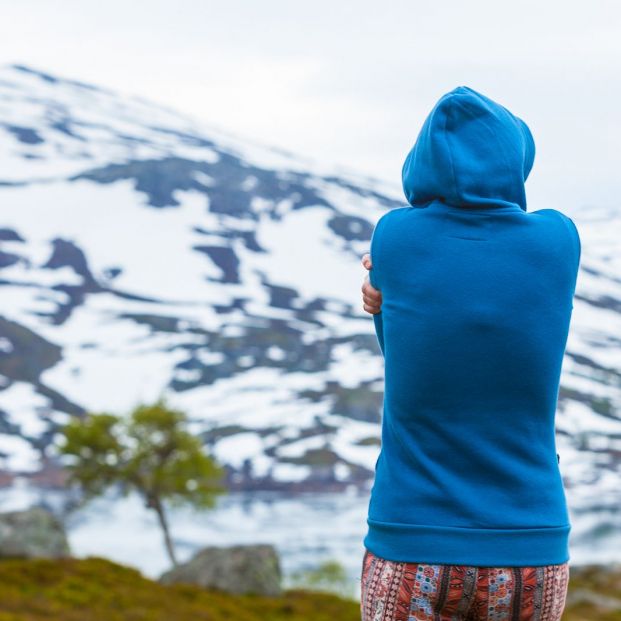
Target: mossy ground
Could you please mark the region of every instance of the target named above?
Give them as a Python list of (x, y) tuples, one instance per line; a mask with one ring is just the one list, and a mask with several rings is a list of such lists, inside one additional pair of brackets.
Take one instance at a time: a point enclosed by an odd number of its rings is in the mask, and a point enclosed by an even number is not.
[(621, 621), (621, 564), (610, 570), (596, 564), (588, 567), (580, 568), (580, 572), (570, 570), (570, 577), (568, 601), (562, 621)]
[(278, 621), (282, 620), (345, 621), (360, 621), (359, 603), (327, 593), (313, 592), (302, 589), (287, 590), (279, 597), (252, 595), (235, 596), (230, 594), (189, 585), (165, 586), (145, 577), (136, 570), (98, 557), (90, 557), (85, 559), (35, 560), (4, 559), (0, 561), (0, 621), (231, 621)]
[[(0, 561), (0, 621), (190, 621), (260, 621), (336, 621), (360, 621), (359, 602), (328, 593), (299, 589), (286, 590), (280, 598), (252, 595), (239, 596), (189, 585), (164, 586), (144, 576), (137, 570), (97, 557), (90, 557), (85, 559), (37, 560), (4, 559)], [(621, 621), (621, 608), (614, 605), (615, 600), (621, 602), (621, 572), (610, 572), (595, 568), (590, 571), (576, 573), (570, 577), (569, 595), (562, 621)]]

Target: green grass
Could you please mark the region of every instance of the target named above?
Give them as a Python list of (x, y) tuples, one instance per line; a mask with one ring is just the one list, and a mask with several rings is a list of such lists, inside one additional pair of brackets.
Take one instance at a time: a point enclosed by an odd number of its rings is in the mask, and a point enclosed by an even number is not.
[[(298, 588), (286, 590), (281, 597), (251, 595), (237, 596), (216, 590), (187, 585), (166, 586), (145, 577), (137, 570), (96, 556), (83, 559), (37, 560), (7, 559), (0, 560), (0, 621), (231, 621), (338, 621), (360, 621), (359, 602), (342, 598), (334, 594)], [(569, 597), (562, 621), (621, 621), (621, 607), (611, 606), (611, 601), (621, 601), (621, 573), (595, 569), (570, 576)], [(588, 593), (572, 603), (571, 593)], [(602, 596), (602, 601), (598, 603), (597, 596)]]
[(621, 567), (611, 571), (597, 566), (592, 566), (579, 572), (570, 572), (568, 601), (562, 621), (621, 621)]
[(231, 621), (278, 621), (282, 620), (301, 621), (360, 621), (359, 602), (340, 598), (336, 595), (299, 589), (286, 590), (281, 597), (250, 595), (236, 596), (224, 592), (187, 585), (166, 586), (145, 577), (137, 570), (97, 557), (83, 559), (72, 558), (57, 560), (38, 559), (34, 560), (4, 559), (0, 561), (0, 621)]

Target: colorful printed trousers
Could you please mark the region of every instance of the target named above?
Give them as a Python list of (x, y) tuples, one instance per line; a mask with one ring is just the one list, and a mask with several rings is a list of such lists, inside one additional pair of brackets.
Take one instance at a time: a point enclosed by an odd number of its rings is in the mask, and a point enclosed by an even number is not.
[(382, 559), (365, 548), (361, 579), (361, 621), (560, 621), (565, 605), (569, 579), (569, 563), (543, 566), (523, 567), (486, 567), (398, 562)]

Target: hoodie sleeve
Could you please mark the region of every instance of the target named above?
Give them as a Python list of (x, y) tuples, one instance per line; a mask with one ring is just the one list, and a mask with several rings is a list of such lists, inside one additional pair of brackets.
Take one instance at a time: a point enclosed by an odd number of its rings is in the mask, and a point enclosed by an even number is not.
[(569, 233), (571, 241), (572, 254), (573, 284), (573, 288), (572, 299), (575, 293), (580, 266), (582, 250), (581, 238), (577, 227), (573, 220), (570, 217), (559, 211), (555, 210), (559, 213)]
[(577, 227), (573, 220), (569, 217), (564, 214), (562, 214), (567, 225), (569, 227), (573, 242), (574, 247), (574, 251), (575, 263), (576, 271), (578, 271), (580, 265), (581, 257), (581, 241), (579, 232)]
[[(372, 286), (376, 289), (381, 290), (381, 272), (378, 259), (379, 255), (379, 245), (378, 240), (382, 222), (384, 215), (378, 221), (373, 232), (370, 244), (370, 251), (372, 264), (372, 268), (369, 272), (369, 279)], [(382, 353), (385, 357), (384, 345), (383, 312), (381, 311), (373, 315), (374, 326), (377, 338)]]
[(572, 297), (572, 310), (574, 306), (573, 301), (575, 294), (578, 278), (580, 267), (582, 246), (579, 232), (577, 227), (573, 220), (567, 216), (565, 216), (567, 225), (570, 228), (572, 236), (574, 251), (575, 269), (573, 285), (574, 287), (574, 291)]

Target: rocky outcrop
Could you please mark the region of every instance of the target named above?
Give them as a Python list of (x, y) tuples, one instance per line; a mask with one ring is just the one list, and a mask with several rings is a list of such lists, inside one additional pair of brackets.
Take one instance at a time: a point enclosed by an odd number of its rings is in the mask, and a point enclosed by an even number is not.
[(69, 557), (71, 553), (63, 524), (52, 512), (40, 507), (35, 507), (25, 510), (0, 513), (0, 557), (43, 558), (56, 558)]
[(162, 584), (185, 583), (195, 584), (207, 588), (217, 589), (235, 594), (255, 594), (277, 596), (282, 593), (281, 584), (282, 576), (279, 557), (273, 545), (266, 544), (240, 545), (228, 547), (207, 547), (200, 550), (187, 562), (163, 574), (159, 579)]
[(591, 564), (571, 566), (570, 571), (570, 581), (566, 604), (568, 611), (588, 606), (593, 615), (592, 619), (601, 618), (598, 616), (612, 612), (621, 612), (621, 563), (614, 563), (609, 565)]

